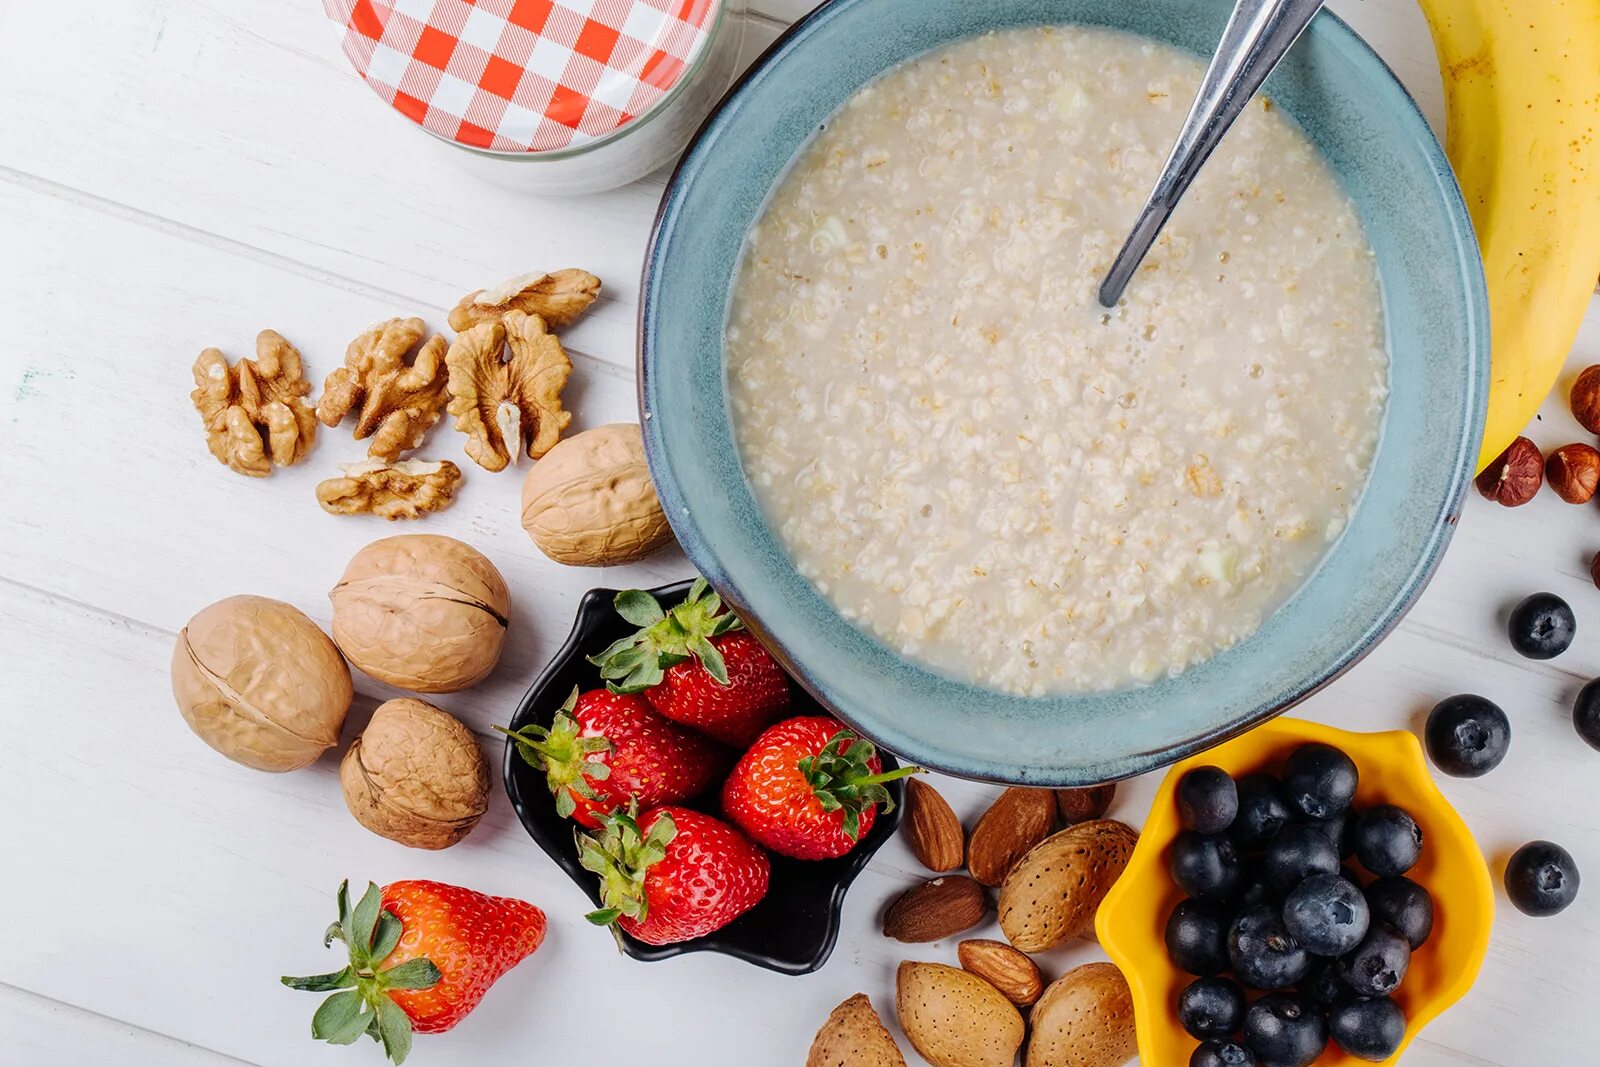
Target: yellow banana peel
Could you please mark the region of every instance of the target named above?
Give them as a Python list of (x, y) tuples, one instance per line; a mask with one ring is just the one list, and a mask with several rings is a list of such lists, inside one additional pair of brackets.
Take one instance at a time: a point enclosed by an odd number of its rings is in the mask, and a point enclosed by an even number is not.
[(1496, 458), (1530, 421), (1560, 374), (1600, 274), (1600, 0), (1420, 0), (1436, 44), (1448, 106), (1446, 148), (1465, 198), (1481, 248), (1490, 302), (1492, 366), (1488, 410), (1478, 468)]

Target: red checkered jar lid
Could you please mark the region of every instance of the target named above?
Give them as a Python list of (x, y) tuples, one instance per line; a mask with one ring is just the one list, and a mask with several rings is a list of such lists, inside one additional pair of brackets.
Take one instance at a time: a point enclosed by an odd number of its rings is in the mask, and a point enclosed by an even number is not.
[(661, 104), (703, 48), (714, 26), (720, 0), (323, 0), (327, 13), (342, 29), (344, 51), (366, 82), (391, 106), (432, 133), (465, 146), (495, 151), (537, 153), (577, 147), (606, 137)]

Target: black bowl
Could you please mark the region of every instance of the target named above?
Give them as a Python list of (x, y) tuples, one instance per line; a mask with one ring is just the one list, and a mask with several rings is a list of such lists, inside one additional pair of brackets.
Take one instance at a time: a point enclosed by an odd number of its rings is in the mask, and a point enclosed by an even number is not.
[[(763, 901), (729, 925), (704, 937), (662, 946), (646, 944), (618, 929), (614, 932), (623, 952), (636, 959), (653, 962), (691, 951), (717, 951), (784, 974), (805, 974), (819, 969), (829, 957), (837, 939), (843, 900), (849, 885), (898, 826), (903, 805), (903, 780), (886, 784), (896, 806), (889, 813), (880, 809), (872, 828), (849, 854), (832, 860), (802, 861), (771, 854), (771, 885)], [(585, 691), (603, 685), (596, 668), (585, 660), (635, 629), (612, 608), (616, 589), (593, 589), (583, 596), (570, 637), (523, 697), (510, 723), (514, 730), (530, 724), (548, 725), (575, 686)], [(596, 876), (580, 867), (574, 835), (580, 824), (557, 815), (545, 777), (521, 760), (513, 743), (507, 742), (503, 766), (504, 782), (511, 803), (527, 832), (598, 906), (600, 902)], [(797, 685), (791, 686), (793, 715), (829, 714)], [(650, 590), (665, 608), (682, 601), (692, 583), (685, 581)], [(688, 806), (721, 816), (714, 791), (689, 802)], [(892, 754), (879, 750), (885, 772), (899, 766)]]

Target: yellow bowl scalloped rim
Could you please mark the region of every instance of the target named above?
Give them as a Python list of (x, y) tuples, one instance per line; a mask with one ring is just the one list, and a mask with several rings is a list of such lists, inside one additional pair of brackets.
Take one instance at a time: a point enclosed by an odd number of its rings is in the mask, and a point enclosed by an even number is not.
[[(1383, 1063), (1394, 1064), (1425, 1025), (1466, 994), (1476, 978), (1486, 954), (1496, 903), (1488, 866), (1465, 823), (1434, 784), (1418, 740), (1407, 731), (1355, 733), (1293, 718), (1280, 718), (1172, 766), (1160, 786), (1129, 865), (1100, 906), (1095, 929), (1104, 949), (1123, 971), (1133, 993), (1141, 1064), (1164, 1067), (1186, 1064), (1197, 1042), (1178, 1025), (1175, 1008), (1178, 994), (1193, 979), (1170, 964), (1163, 941), (1166, 919), (1183, 896), (1168, 874), (1164, 853), (1181, 828), (1174, 793), (1178, 780), (1189, 769), (1213, 764), (1236, 776), (1259, 771), (1278, 772), (1287, 753), (1305, 742), (1324, 742), (1344, 750), (1358, 765), (1357, 807), (1389, 802), (1408, 810), (1424, 832), (1423, 855), (1409, 876), (1429, 890), (1435, 902), (1435, 925), (1429, 940), (1414, 954), (1409, 971), (1396, 997), (1408, 1017), (1405, 1037), (1395, 1054)], [(1364, 1067), (1368, 1062), (1348, 1055), (1331, 1042), (1315, 1067)]]

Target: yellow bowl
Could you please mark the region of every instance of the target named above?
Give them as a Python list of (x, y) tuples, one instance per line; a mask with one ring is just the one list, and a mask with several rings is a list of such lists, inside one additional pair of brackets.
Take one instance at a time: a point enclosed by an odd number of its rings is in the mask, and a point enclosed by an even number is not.
[[(1192, 978), (1170, 963), (1163, 940), (1167, 917), (1184, 896), (1168, 874), (1165, 852), (1181, 828), (1174, 792), (1180, 776), (1193, 767), (1215, 765), (1236, 776), (1259, 771), (1279, 772), (1283, 759), (1299, 744), (1318, 741), (1340, 748), (1356, 762), (1360, 774), (1356, 806), (1393, 803), (1409, 812), (1424, 832), (1423, 855), (1409, 875), (1434, 896), (1435, 924), (1429, 940), (1414, 954), (1407, 977), (1395, 995), (1408, 1020), (1405, 1037), (1389, 1064), (1395, 1063), (1424, 1026), (1466, 993), (1477, 976), (1486, 953), (1494, 914), (1494, 894), (1488, 867), (1467, 826), (1434, 785), (1417, 739), (1409, 732), (1353, 733), (1302, 720), (1282, 717), (1173, 766), (1160, 786), (1130, 863), (1101, 905), (1095, 922), (1098, 939), (1129, 981), (1134, 1001), (1141, 1063), (1157, 1067), (1182, 1067), (1197, 1042), (1183, 1031), (1176, 1017), (1176, 999)], [(1331, 1042), (1316, 1067), (1366, 1065)]]

